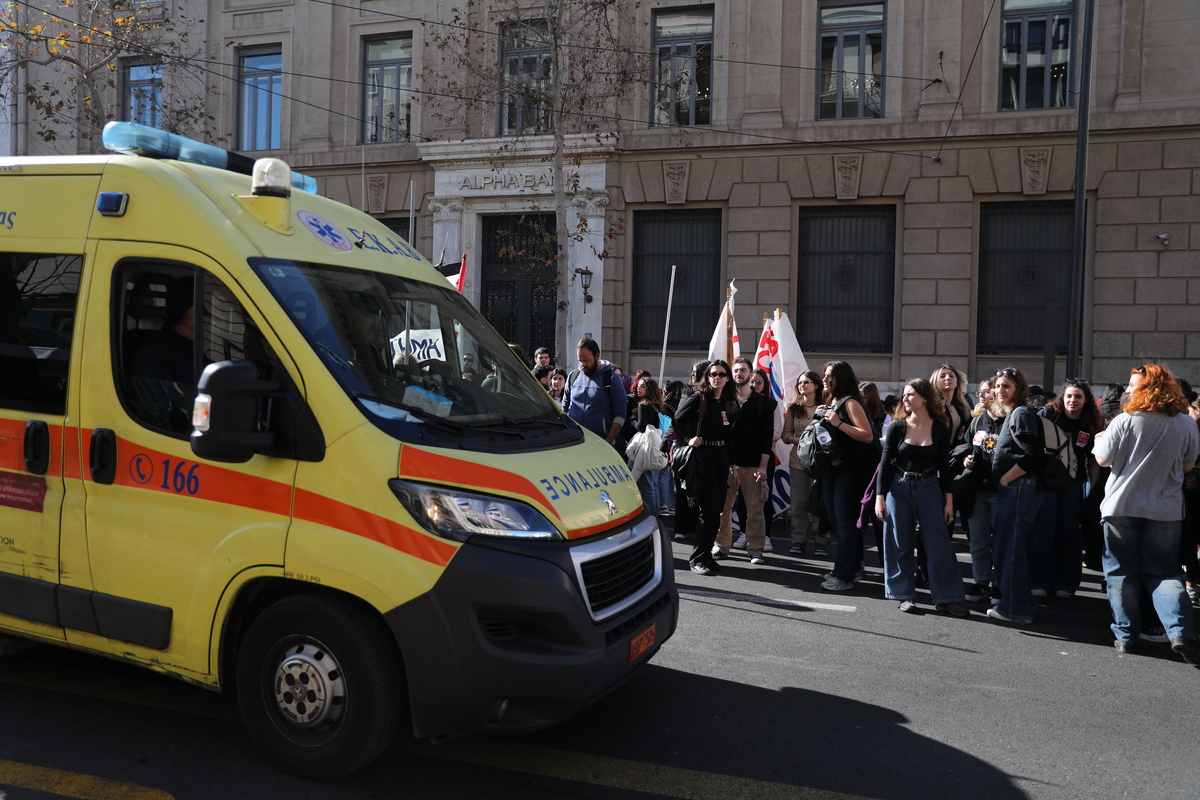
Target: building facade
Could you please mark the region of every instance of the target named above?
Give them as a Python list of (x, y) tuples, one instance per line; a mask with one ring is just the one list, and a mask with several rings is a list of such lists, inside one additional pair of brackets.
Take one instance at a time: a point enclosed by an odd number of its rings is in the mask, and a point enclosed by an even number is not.
[[(679, 377), (705, 351), (731, 279), (743, 341), (755, 339), (764, 313), (787, 310), (810, 363), (848, 359), (862, 379), (892, 381), (927, 374), (947, 361), (976, 379), (1013, 364), (1040, 380), (1047, 341), (1058, 355), (1055, 381), (1062, 380), (1070, 311), (1077, 106), (1084, 27), (1084, 0), (785, 0), (614, 2), (607, 13), (619, 35), (610, 46), (557, 51), (534, 21), (561, 5), (397, 1), (223, 0), (207, 4), (208, 55), (215, 91), (207, 106), (233, 147), (254, 155), (279, 155), (319, 180), (321, 193), (363, 209), (406, 237), (435, 262), (468, 259), (467, 294), (506, 336), (528, 347), (568, 343), (585, 334), (599, 339), (607, 357), (626, 368), (658, 370), (669, 296), (672, 300), (665, 375)], [(1110, 0), (1096, 5), (1079, 372), (1096, 382), (1121, 381), (1138, 359), (1163, 361), (1187, 379), (1200, 379), (1200, 186), (1200, 8), (1191, 0)], [(549, 80), (601, 67), (616, 50), (642, 58), (642, 79), (629, 80), (561, 141), (569, 165), (555, 187), (553, 119), (536, 94)], [(468, 114), (452, 113), (470, 68), (451, 56), (454, 31), (466, 31), (483, 68)], [(551, 214), (562, 205), (571, 234), (566, 268), (558, 269), (529, 243), (553, 228)]]

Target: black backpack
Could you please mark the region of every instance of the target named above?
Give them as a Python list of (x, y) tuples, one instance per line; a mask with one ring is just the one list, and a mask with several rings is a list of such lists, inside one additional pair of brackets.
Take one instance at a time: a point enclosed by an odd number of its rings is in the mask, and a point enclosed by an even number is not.
[[(612, 383), (613, 373), (612, 369), (608, 369), (603, 373), (602, 382), (606, 395), (610, 392)], [(569, 394), (575, 380), (580, 375), (580, 370), (577, 368), (571, 371), (567, 377), (565, 392)]]
[[(834, 430), (825, 419), (825, 410), (821, 409), (814, 413), (812, 421), (800, 434), (796, 452), (802, 469), (810, 478), (819, 479), (829, 477), (842, 463), (844, 459), (843, 445), (834, 434)], [(846, 399), (845, 397), (829, 410), (840, 411)]]

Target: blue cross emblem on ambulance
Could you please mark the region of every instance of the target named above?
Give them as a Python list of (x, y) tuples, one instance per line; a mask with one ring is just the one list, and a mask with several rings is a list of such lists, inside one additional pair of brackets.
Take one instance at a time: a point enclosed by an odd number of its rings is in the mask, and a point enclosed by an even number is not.
[(609, 516), (617, 515), (618, 511), (616, 504), (611, 498), (608, 492), (603, 489), (600, 493), (600, 498), (606, 505)]
[(347, 252), (352, 249), (350, 239), (335, 225), (322, 217), (307, 211), (298, 211), (297, 216), (307, 229), (327, 244), (340, 251)]

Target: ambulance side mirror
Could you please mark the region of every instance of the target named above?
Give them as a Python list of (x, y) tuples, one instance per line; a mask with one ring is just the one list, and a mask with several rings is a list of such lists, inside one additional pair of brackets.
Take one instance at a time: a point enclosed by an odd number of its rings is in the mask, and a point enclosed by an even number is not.
[(281, 392), (280, 383), (258, 380), (256, 368), (252, 363), (226, 361), (207, 365), (200, 378), (193, 413), (192, 451), (197, 457), (212, 461), (240, 463), (250, 460), (256, 453), (271, 449), (275, 444), (275, 434), (261, 429), (259, 422), (263, 400)]

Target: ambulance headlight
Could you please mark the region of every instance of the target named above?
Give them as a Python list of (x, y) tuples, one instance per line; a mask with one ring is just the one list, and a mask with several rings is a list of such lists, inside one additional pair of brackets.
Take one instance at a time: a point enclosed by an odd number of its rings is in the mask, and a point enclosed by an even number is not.
[(394, 479), (389, 481), (389, 486), (412, 517), (428, 531), (441, 537), (457, 541), (465, 541), (475, 535), (523, 539), (554, 540), (563, 538), (559, 531), (544, 515), (528, 504), (500, 497), (474, 493), (443, 487)]

